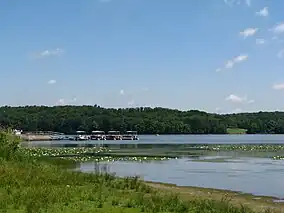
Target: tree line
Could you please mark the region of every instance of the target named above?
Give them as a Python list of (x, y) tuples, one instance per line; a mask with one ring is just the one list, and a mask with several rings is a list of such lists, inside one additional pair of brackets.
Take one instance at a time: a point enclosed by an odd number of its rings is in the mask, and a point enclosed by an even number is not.
[(284, 134), (284, 112), (266, 112), (248, 113), (228, 114), (224, 115), (208, 113), (196, 110), (183, 111), (158, 107), (154, 108), (145, 107), (116, 109), (110, 108), (103, 108), (96, 105), (94, 106), (56, 106), (52, 107), (42, 106), (34, 106), (12, 107), (8, 106), (0, 107), (0, 124), (5, 127), (20, 129), (27, 131), (50, 131), (61, 132), (67, 134), (72, 134), (79, 130), (90, 132), (94, 130), (101, 130), (106, 132), (112, 130), (117, 130), (123, 132), (130, 130), (135, 130), (142, 134), (226, 134), (228, 128), (239, 128), (246, 129), (248, 134), (254, 134), (258, 133), (267, 134)]

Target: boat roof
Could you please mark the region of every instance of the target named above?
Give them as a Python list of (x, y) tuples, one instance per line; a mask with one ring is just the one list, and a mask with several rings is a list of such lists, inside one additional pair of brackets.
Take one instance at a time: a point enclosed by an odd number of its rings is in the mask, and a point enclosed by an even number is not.
[(109, 133), (112, 132), (121, 132), (119, 131), (108, 131)]
[(85, 131), (76, 131), (76, 133), (85, 133)]
[(104, 131), (103, 131), (95, 130), (97, 131), (92, 131), (92, 133), (104, 133)]
[(125, 133), (137, 133), (137, 131), (128, 131)]

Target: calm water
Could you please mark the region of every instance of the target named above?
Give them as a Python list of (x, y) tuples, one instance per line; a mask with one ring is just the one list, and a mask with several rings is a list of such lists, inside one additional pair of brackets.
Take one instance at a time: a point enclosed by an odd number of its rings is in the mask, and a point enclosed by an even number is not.
[[(169, 136), (140, 136), (140, 141), (103, 141), (104, 145), (116, 151), (131, 153), (146, 153), (148, 152), (161, 153), (189, 152), (198, 156), (194, 158), (185, 158), (159, 162), (140, 163), (138, 162), (103, 162), (99, 163), (91, 162), (81, 163), (77, 169), (86, 172), (106, 172), (115, 173), (119, 176), (141, 176), (144, 180), (171, 183), (183, 186), (195, 186), (230, 190), (259, 195), (264, 195), (284, 198), (284, 160), (272, 160), (271, 156), (284, 155), (284, 150), (267, 152), (253, 151), (248, 152), (242, 151), (215, 151), (195, 150), (194, 144), (284, 144), (284, 135), (188, 135)], [(92, 146), (101, 142), (52, 141), (54, 142), (38, 142), (26, 143), (27, 146)]]
[[(226, 144), (258, 144), (262, 143), (271, 144), (284, 144), (284, 135), (162, 135), (158, 136), (148, 135), (139, 135), (140, 140), (136, 141), (103, 141), (104, 144), (112, 144), (116, 143), (123, 144), (170, 144)], [(34, 145), (47, 145), (72, 144), (95, 144), (102, 143), (102, 141), (88, 141), (84, 142), (68, 141), (51, 141), (49, 142), (33, 142)]]
[(264, 158), (253, 158), (247, 157), (233, 158), (227, 157), (217, 162), (201, 161), (195, 161), (192, 159), (181, 159), (158, 162), (145, 163), (129, 162), (93, 163), (95, 162), (82, 163), (79, 168), (81, 171), (88, 172), (92, 172), (97, 171), (115, 173), (119, 176), (141, 176), (144, 180), (171, 183), (181, 186), (194, 186), (210, 188), (223, 189), (255, 194), (256, 195), (264, 195), (284, 198), (284, 185), (283, 181), (284, 175), (284, 161), (275, 161)]

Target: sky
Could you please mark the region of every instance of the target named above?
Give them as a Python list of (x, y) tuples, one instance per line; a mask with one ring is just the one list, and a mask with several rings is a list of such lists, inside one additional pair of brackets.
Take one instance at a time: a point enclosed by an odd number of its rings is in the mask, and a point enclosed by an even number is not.
[(138, 107), (142, 106), (174, 108), (184, 110), (196, 109), (210, 112), (223, 113), (284, 110), (284, 7), (283, 0), (117, 0), (84, 0), (80, 1), (54, 0), (45, 1), (33, 0), (26, 1), (18, 0), (0, 1), (0, 50), (1, 64), (0, 105), (99, 105), (105, 107)]

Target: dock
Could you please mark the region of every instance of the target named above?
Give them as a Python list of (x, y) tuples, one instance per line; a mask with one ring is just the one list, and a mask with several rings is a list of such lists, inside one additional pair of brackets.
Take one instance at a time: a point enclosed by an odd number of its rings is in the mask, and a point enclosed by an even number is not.
[(70, 136), (64, 135), (63, 133), (48, 131), (26, 132), (22, 133), (18, 135), (22, 140), (27, 141), (58, 141), (62, 140), (67, 141), (80, 141), (101, 140), (139, 140), (138, 136), (137, 131), (128, 131), (124, 134), (122, 134), (118, 131), (108, 131), (106, 135), (104, 131), (100, 131), (96, 130), (98, 131), (91, 131), (93, 132), (89, 135), (84, 131), (76, 131), (76, 135)]
[(27, 141), (47, 141), (52, 140), (53, 137), (60, 136), (62, 137), (64, 135), (63, 133), (48, 131), (36, 131), (32, 132), (21, 132), (21, 134), (17, 134), (22, 140)]

